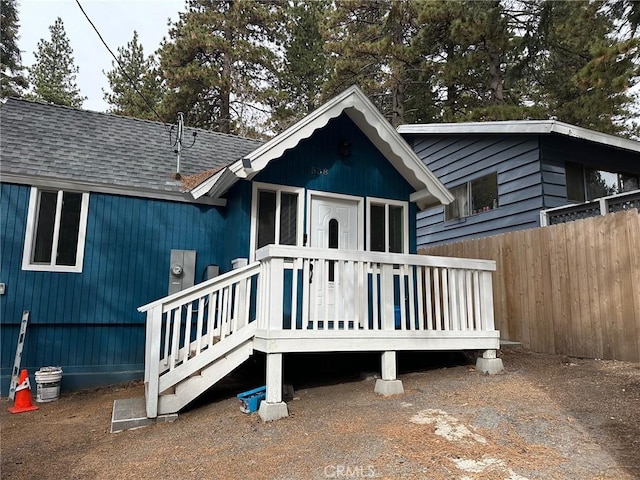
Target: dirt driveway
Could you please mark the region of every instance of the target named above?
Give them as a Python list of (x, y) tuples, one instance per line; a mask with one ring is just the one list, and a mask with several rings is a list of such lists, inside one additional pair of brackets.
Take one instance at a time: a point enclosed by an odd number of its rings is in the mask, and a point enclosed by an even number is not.
[[(141, 385), (130, 385), (62, 395), (59, 401), (41, 405), (38, 411), (11, 416), (6, 410), (7, 398), (2, 398), (1, 425), (1, 478), (6, 479), (140, 478), (285, 479), (366, 478), (445, 479), (640, 479), (640, 365), (620, 362), (572, 359), (566, 357), (532, 354), (519, 348), (503, 351), (506, 374), (490, 377), (479, 374), (460, 356), (448, 359), (449, 364), (416, 362), (416, 357), (399, 357), (406, 394), (385, 398), (373, 394), (373, 380), (332, 376), (328, 371), (344, 371), (347, 359), (337, 356), (307, 365), (304, 359), (289, 359), (289, 365), (304, 366), (305, 375), (295, 378), (296, 398), (289, 402), (290, 417), (266, 425), (256, 416), (241, 413), (234, 395), (255, 380), (245, 380), (246, 385), (230, 380), (173, 422), (115, 434), (108, 433), (113, 399), (143, 395)], [(350, 368), (352, 374), (375, 364), (365, 364)]]

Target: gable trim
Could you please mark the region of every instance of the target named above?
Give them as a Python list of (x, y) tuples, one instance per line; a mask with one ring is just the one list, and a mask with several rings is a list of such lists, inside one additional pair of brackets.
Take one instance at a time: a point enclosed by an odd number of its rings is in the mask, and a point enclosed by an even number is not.
[(448, 204), (454, 199), (445, 187), (417, 156), (413, 150), (388, 122), (358, 87), (354, 85), (343, 92), (283, 132), (225, 169), (225, 172), (208, 179), (190, 192), (196, 198), (205, 195), (216, 197), (223, 195), (239, 179), (251, 179), (267, 166), (271, 161), (281, 157), (286, 151), (295, 147), (303, 140), (310, 137), (315, 131), (326, 126), (330, 120), (336, 118), (344, 112), (415, 190), (425, 192), (419, 199), (419, 208), (442, 204)]

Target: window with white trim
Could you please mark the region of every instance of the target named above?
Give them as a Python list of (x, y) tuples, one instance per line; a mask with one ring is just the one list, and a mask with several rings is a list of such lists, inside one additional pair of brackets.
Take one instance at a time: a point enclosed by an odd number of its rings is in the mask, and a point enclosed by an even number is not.
[(89, 195), (88, 193), (32, 187), (30, 196), (22, 268), (28, 270), (67, 272), (81, 272), (83, 263)]
[(252, 215), (252, 254), (258, 249), (269, 244), (282, 245), (301, 245), (302, 233), (302, 223), (303, 189), (291, 187), (254, 183)]
[(470, 181), (449, 189), (454, 197), (454, 201), (445, 206), (445, 221), (465, 217), (492, 210), (498, 207), (498, 190), (497, 173), (493, 173), (474, 180)]
[(408, 253), (408, 206), (406, 202), (381, 199), (367, 198), (368, 224), (368, 234), (367, 238), (369, 251), (374, 251), (392, 253)]

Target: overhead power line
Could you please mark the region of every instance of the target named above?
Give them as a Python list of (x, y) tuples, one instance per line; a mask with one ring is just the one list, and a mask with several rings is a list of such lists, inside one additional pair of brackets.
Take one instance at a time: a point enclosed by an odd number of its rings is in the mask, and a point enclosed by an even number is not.
[(147, 99), (138, 89), (134, 82), (127, 73), (124, 67), (105, 41), (97, 28), (89, 17), (80, 3), (79, 0), (75, 0), (78, 6), (83, 14), (98, 36), (100, 40), (105, 47), (107, 49), (118, 65), (120, 69), (123, 74), (127, 79), (133, 88), (136, 93), (141, 97), (152, 112), (156, 115), (159, 120), (170, 134), (170, 131), (166, 124), (162, 118), (158, 113), (153, 106)]

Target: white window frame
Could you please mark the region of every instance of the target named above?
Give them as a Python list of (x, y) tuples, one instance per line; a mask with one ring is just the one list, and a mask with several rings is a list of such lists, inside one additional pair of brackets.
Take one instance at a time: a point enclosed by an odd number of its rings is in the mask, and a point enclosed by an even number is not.
[(270, 191), (276, 193), (275, 228), (275, 244), (278, 244), (280, 236), (280, 222), (277, 220), (280, 218), (281, 196), (282, 193), (293, 193), (297, 195), (296, 246), (302, 246), (303, 238), (303, 223), (304, 201), (304, 188), (257, 182), (253, 182), (252, 189), (251, 218), (250, 247), (249, 262), (255, 261), (255, 254), (257, 242), (258, 212), (258, 201), (259, 191)]
[[(447, 218), (447, 208), (452, 204), (444, 206), (443, 217), (445, 222), (456, 222), (471, 216), (489, 212), (499, 207), (499, 195), (498, 191), (499, 187), (498, 174), (497, 172), (492, 172), (473, 179), (472, 179), (455, 186), (449, 187), (451, 191), (464, 186), (465, 190), (466, 204), (466, 212), (460, 212), (460, 205), (458, 208), (459, 215), (454, 217)], [(473, 212), (473, 191), (472, 184), (487, 177), (494, 175), (496, 175), (496, 196), (495, 200), (497, 203), (496, 207), (485, 211), (479, 211)], [(454, 197), (454, 203), (456, 195), (452, 193)]]
[(399, 206), (403, 208), (403, 250), (402, 254), (408, 254), (409, 250), (409, 202), (395, 200), (372, 197), (367, 197), (366, 200), (367, 222), (366, 241), (367, 251), (371, 251), (371, 205), (383, 205), (385, 208), (385, 249), (384, 253), (389, 253), (389, 206)]
[(35, 186), (31, 188), (29, 202), (26, 231), (23, 254), (22, 270), (50, 272), (82, 273), (86, 235), (86, 230), (88, 214), (89, 196), (89, 192), (77, 192), (82, 194), (78, 236), (75, 265), (56, 265), (56, 249), (52, 249), (52, 257), (49, 264), (39, 263), (33, 263), (32, 261), (35, 245), (35, 233), (38, 219), (39, 207), (40, 191), (57, 192), (57, 198), (56, 211), (54, 223), (54, 233), (52, 244), (57, 245), (59, 232), (62, 209), (62, 197), (65, 192), (71, 192), (74, 190), (67, 190), (51, 188), (40, 188)]

